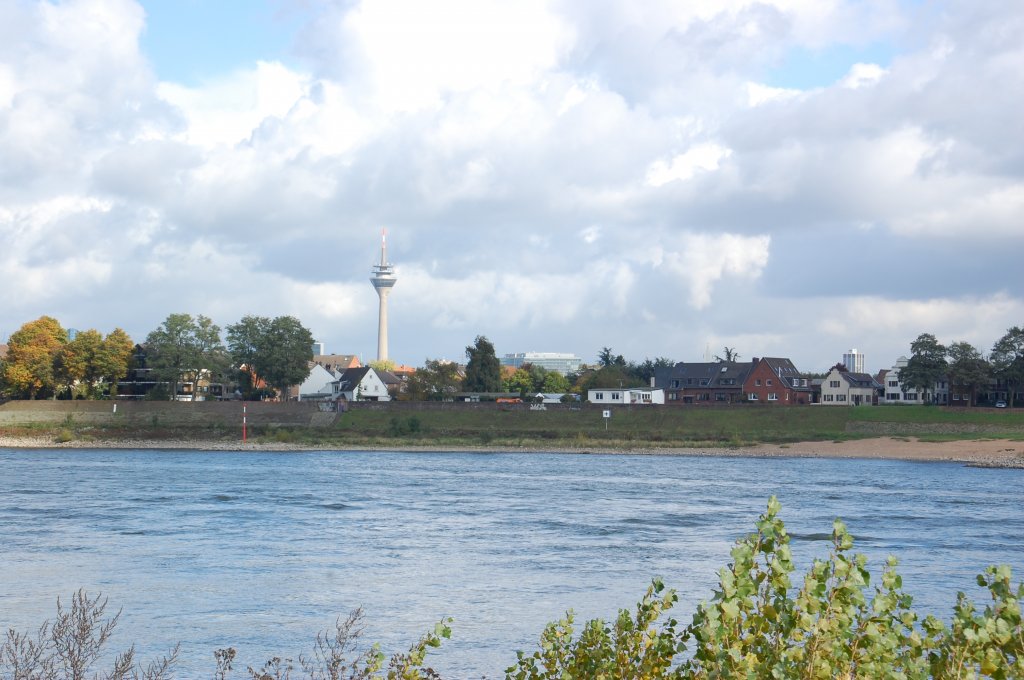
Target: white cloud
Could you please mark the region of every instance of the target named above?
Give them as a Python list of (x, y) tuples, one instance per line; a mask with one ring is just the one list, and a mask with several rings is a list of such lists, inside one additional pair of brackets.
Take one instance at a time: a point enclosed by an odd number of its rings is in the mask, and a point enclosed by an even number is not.
[(731, 150), (714, 143), (705, 143), (694, 146), (683, 153), (673, 157), (669, 163), (662, 160), (655, 161), (647, 171), (646, 181), (652, 186), (658, 187), (676, 180), (683, 181), (691, 179), (699, 172), (709, 172), (719, 169), (721, 162), (731, 156)]
[(868, 63), (856, 63), (851, 67), (849, 71), (840, 82), (841, 86), (848, 89), (859, 89), (863, 87), (868, 87), (876, 84), (889, 72), (884, 68), (876, 64)]
[[(921, 331), (982, 339), (1020, 321), (1024, 286), (1012, 274), (1024, 235), (1024, 153), (1020, 151), (1023, 56), (1015, 28), (1024, 24), (1024, 8), (984, 3), (970, 12), (952, 2), (910, 11), (901, 3), (830, 0), (598, 2), (401, 1), (329, 3), (301, 35), (301, 60), (288, 67), (270, 57), (207, 77), (197, 88), (157, 82), (137, 43), (146, 16), (131, 0), (29, 1), (0, 4), (0, 256), (16, 299), (0, 322), (7, 329), (53, 309), (81, 327), (137, 324), (142, 336), (173, 310), (209, 314), (224, 326), (246, 313), (297, 314), (334, 348), (365, 352), (374, 344), (376, 298), (367, 280), (381, 224), (390, 227), (389, 252), (401, 269), (392, 302), (392, 352), (402, 360), (457, 354), (478, 333), (501, 334), (504, 343), (590, 354), (609, 344), (628, 356), (676, 356), (712, 341), (740, 345), (745, 356), (772, 353), (835, 362), (806, 327), (823, 319), (820, 333), (842, 350), (868, 331), (875, 356), (888, 359)], [(785, 53), (877, 44), (896, 53), (890, 64), (856, 64), (832, 86), (800, 92), (763, 83)], [(838, 253), (859, 263), (856, 275), (825, 277), (819, 268)], [(899, 261), (897, 276), (875, 262)]]
[(691, 234), (682, 238), (676, 250), (666, 251), (663, 256), (665, 266), (689, 286), (689, 302), (695, 309), (702, 309), (710, 305), (714, 286), (727, 276), (747, 280), (755, 280), (760, 277), (769, 260), (770, 236), (748, 237), (730, 234), (719, 235)]
[(308, 92), (310, 85), (309, 77), (292, 71), (277, 62), (259, 62), (254, 69), (230, 74), (193, 88), (171, 83), (161, 83), (158, 88), (160, 97), (183, 112), (189, 125), (183, 136), (185, 141), (201, 146), (231, 145), (247, 139), (268, 118), (284, 118)]

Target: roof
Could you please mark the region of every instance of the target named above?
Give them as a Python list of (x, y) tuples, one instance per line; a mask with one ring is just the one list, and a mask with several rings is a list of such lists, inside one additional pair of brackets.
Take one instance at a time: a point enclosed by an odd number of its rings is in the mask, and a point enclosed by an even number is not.
[(359, 367), (357, 368), (349, 368), (342, 373), (337, 382), (338, 382), (343, 386), (348, 386), (353, 387), (359, 384), (371, 369), (370, 367)]
[(852, 386), (862, 388), (878, 388), (882, 386), (875, 378), (868, 374), (864, 373), (856, 373), (846, 372), (840, 374), (844, 380)]
[(398, 385), (403, 383), (403, 380), (392, 372), (384, 370), (375, 370), (376, 373), (381, 380), (386, 385)]
[(312, 361), (317, 364), (334, 371), (344, 371), (350, 368), (357, 368), (362, 365), (356, 355), (328, 354), (326, 355), (313, 355)]
[[(662, 388), (667, 387), (671, 380), (702, 379), (709, 379), (710, 385), (718, 385), (721, 380), (735, 381), (735, 383), (731, 382), (726, 386), (735, 387), (741, 386), (744, 379), (753, 367), (753, 362), (713, 362), (691, 363), (679, 362), (666, 371), (655, 371), (655, 385)], [(686, 386), (682, 382), (681, 386)]]
[(8, 345), (4, 344), (0, 344), (0, 359), (4, 358), (6, 356), (8, 349)]

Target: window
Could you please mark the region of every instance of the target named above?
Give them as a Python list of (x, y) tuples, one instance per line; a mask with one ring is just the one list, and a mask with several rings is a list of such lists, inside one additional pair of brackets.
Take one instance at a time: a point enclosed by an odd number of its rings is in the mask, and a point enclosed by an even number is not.
[(889, 380), (891, 381), (888, 381), (888, 387), (892, 387), (894, 388), (899, 386), (899, 385), (898, 381), (893, 380)]
[(595, 395), (595, 400), (603, 400), (604, 396), (603, 392), (596, 392)]
[(836, 380), (832, 380), (834, 381), (830, 381), (830, 387), (833, 388), (839, 388), (840, 386), (840, 381)]
[(843, 394), (838, 394), (840, 395), (836, 395), (836, 401), (839, 402), (846, 402), (847, 400), (847, 395)]
[(768, 392), (767, 399), (769, 401), (776, 401), (778, 400), (777, 395), (777, 393), (773, 392), (769, 393)]
[(727, 394), (719, 392), (715, 394), (715, 400), (719, 402), (724, 402), (728, 400)]
[(773, 383), (772, 379), (767, 379), (766, 382), (766, 386), (772, 386), (773, 384)]
[(897, 393), (887, 393), (886, 396), (886, 400), (889, 401), (899, 401), (900, 399), (900, 393), (896, 392)]
[(834, 396), (830, 394), (826, 394), (822, 396), (823, 403), (824, 402), (833, 402), (834, 400)]
[(755, 386), (761, 386), (762, 382), (761, 383), (761, 379), (756, 379), (755, 382)]
[(748, 394), (748, 400), (751, 401), (758, 401), (758, 394), (753, 392), (752, 392)]
[(688, 385), (692, 385), (693, 383), (693, 378), (687, 378), (686, 380), (686, 384)]
[(909, 401), (914, 401), (918, 400), (918, 395), (915, 391), (911, 393), (907, 393), (904, 398)]
[(709, 385), (711, 379), (707, 378), (702, 378), (704, 379), (700, 379), (700, 384), (701, 386), (705, 386)]
[(959, 401), (960, 399), (960, 395), (955, 393), (952, 396), (952, 400), (955, 401)]
[(672, 380), (671, 383), (670, 387), (674, 389), (678, 389), (680, 386), (680, 381), (678, 380)]
[(619, 400), (621, 397), (620, 393), (616, 392), (612, 392), (614, 393), (611, 393), (611, 398), (614, 400)]

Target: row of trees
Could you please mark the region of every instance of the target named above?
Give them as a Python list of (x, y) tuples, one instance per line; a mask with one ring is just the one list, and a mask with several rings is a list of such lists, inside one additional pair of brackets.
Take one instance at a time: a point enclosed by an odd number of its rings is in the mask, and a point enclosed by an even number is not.
[(174, 399), (182, 383), (200, 381), (234, 383), (249, 392), (265, 387), (282, 390), (308, 377), (313, 343), (313, 334), (292, 316), (273, 317), (246, 316), (237, 323), (226, 327), (226, 344), (219, 328), (209, 317), (180, 313), (169, 315), (160, 326), (147, 335), (142, 354), (136, 357), (132, 339), (119, 328), (104, 337), (96, 330), (80, 331), (72, 338), (56, 319), (46, 316), (25, 324), (9, 338), (7, 353), (0, 367), (0, 389), (10, 397), (32, 399), (58, 396), (95, 398), (104, 393), (115, 396), (118, 381), (126, 377), (132, 368), (147, 368), (151, 380), (167, 386), (156, 393)]
[(587, 367), (576, 373), (566, 375), (531, 364), (525, 364), (510, 374), (504, 373), (493, 344), (484, 336), (477, 336), (473, 344), (466, 347), (465, 354), (467, 361), (463, 375), (459, 366), (452, 362), (428, 359), (408, 380), (405, 397), (412, 400), (440, 400), (460, 391), (467, 392), (494, 393), (499, 392), (519, 393), (523, 397), (539, 393), (575, 393), (586, 394), (587, 390), (602, 387), (633, 387), (649, 385), (657, 369), (674, 365), (673, 361), (667, 358), (647, 359), (641, 363), (627, 362), (622, 355), (615, 355), (610, 348), (604, 347), (598, 357), (596, 367)]
[(25, 324), (9, 338), (7, 353), (0, 367), (0, 388), (11, 396), (34, 399), (40, 396), (55, 396), (61, 392), (78, 390), (80, 396), (95, 397), (104, 384), (110, 384), (126, 374), (133, 347), (132, 339), (119, 328), (104, 336), (94, 329), (77, 332), (73, 340), (57, 320), (46, 315), (36, 320)]
[(978, 388), (988, 384), (994, 379), (1003, 381), (1006, 385), (1011, 407), (1018, 387), (1024, 382), (1024, 327), (1012, 327), (995, 343), (987, 357), (971, 344), (964, 341), (955, 342), (947, 346), (942, 344), (931, 334), (921, 334), (911, 345), (911, 355), (906, 366), (899, 370), (899, 379), (904, 387), (922, 392), (927, 400), (934, 393), (935, 385), (946, 378), (952, 385), (968, 388), (971, 395), (971, 404), (975, 401)]

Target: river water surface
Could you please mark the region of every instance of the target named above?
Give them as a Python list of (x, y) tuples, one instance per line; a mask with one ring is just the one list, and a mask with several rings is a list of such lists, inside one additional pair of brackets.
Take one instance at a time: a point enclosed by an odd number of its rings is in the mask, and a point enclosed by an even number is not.
[(310, 648), (315, 634), (358, 605), (367, 612), (367, 639), (381, 642), (385, 652), (403, 650), (444, 615), (454, 617), (453, 638), (429, 658), (445, 678), (500, 677), (519, 649), (533, 649), (544, 624), (575, 608), (578, 619), (613, 616), (618, 608), (633, 606), (655, 575), (681, 593), (676, 617), (687, 623), (697, 602), (709, 596), (734, 541), (749, 531), (771, 494), (779, 496), (801, 572), (814, 556), (826, 556), (832, 519), (843, 517), (876, 575), (890, 552), (900, 557), (905, 589), (915, 596), (915, 608), (948, 620), (959, 589), (981, 602), (984, 596), (972, 578), (991, 563), (1009, 563), (1017, 583), (1024, 575), (1024, 470), (976, 469), (953, 464), (872, 460), (493, 453), (238, 452), (0, 449), (0, 628), (33, 629), (55, 613), (56, 597), (67, 598), (81, 586), (124, 609), (113, 646), (136, 645), (143, 658), (152, 658), (181, 641), (178, 677), (211, 677), (214, 649), (235, 646), (243, 669), (275, 655), (294, 658)]

